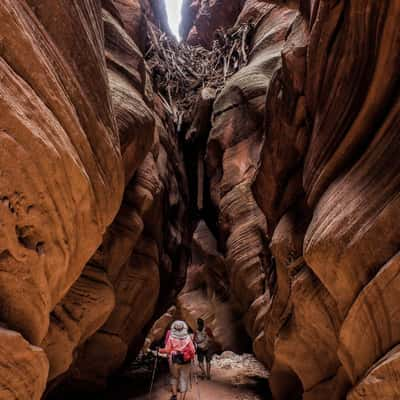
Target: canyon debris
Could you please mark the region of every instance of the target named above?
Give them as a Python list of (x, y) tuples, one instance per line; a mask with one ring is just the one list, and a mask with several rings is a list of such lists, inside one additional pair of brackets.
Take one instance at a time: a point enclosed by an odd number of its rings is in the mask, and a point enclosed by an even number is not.
[(162, 32), (153, 25), (149, 27), (149, 35), (150, 47), (146, 55), (147, 62), (151, 70), (155, 86), (174, 118), (175, 123), (180, 124), (186, 112), (190, 112), (197, 99), (199, 90), (209, 87), (214, 89), (218, 92), (223, 88), (226, 80), (248, 63), (248, 57), (251, 34), (254, 28), (253, 23), (244, 23), (228, 30), (220, 29), (216, 31), (211, 51), (201, 46), (191, 46), (183, 42), (179, 43), (173, 38)]

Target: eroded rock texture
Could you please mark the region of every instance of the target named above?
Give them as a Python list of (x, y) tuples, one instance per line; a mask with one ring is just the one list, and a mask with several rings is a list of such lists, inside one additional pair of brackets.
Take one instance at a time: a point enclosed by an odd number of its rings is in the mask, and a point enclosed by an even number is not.
[(122, 365), (129, 351), (134, 353), (144, 339), (144, 327), (171, 302), (184, 283), (187, 244), (186, 221), (187, 186), (180, 148), (171, 118), (160, 99), (153, 93), (151, 78), (144, 59), (147, 24), (165, 25), (165, 11), (162, 4), (135, 0), (73, 1), (3, 1), (0, 6), (1, 35), (0, 142), (1, 162), (0, 185), (0, 318), (3, 325), (1, 363), (5, 367), (0, 374), (2, 399), (40, 399), (47, 381), (55, 382), (61, 375), (91, 383), (104, 383), (109, 374)]
[[(207, 91), (206, 106), (194, 122), (202, 131), (201, 149), (191, 149), (201, 168), (202, 184), (187, 185), (181, 143), (164, 101), (154, 90), (144, 57), (148, 27), (155, 24), (167, 32), (164, 3), (153, 0), (58, 0), (3, 0), (0, 5), (0, 288), (0, 397), (9, 400), (40, 399), (48, 381), (52, 388), (63, 380), (100, 385), (141, 347), (150, 324), (168, 310), (183, 285), (176, 306), (158, 319), (145, 344), (158, 339), (174, 315), (186, 318), (191, 325), (202, 315), (213, 329), (219, 348), (241, 350), (245, 330), (257, 357), (271, 369), (270, 386), (276, 399), (398, 399), (400, 391), (399, 368), (400, 320), (399, 316), (400, 184), (400, 107), (398, 70), (400, 55), (400, 3), (391, 0), (185, 1), (182, 33), (189, 43), (211, 47), (215, 29), (248, 23), (254, 26), (248, 64), (228, 80), (221, 92)], [(189, 246), (188, 189), (196, 187), (197, 222), (191, 246), (192, 258), (185, 282)]]
[[(1, 108), (0, 129), (1, 173), (0, 238), (1, 269), (0, 276), (1, 320), (7, 327), (20, 333), (33, 345), (40, 345), (51, 328), (50, 313), (67, 294), (74, 283), (81, 275), (85, 265), (101, 242), (103, 234), (119, 207), (123, 189), (123, 173), (120, 150), (109, 90), (104, 54), (103, 31), (99, 4), (93, 1), (77, 2), (62, 1), (55, 5), (45, 1), (5, 1), (0, 4), (1, 36)], [(9, 389), (8, 398), (39, 399), (47, 373), (48, 365), (43, 354), (40, 361), (33, 353), (31, 367), (38, 379), (38, 388), (20, 387), (13, 389), (15, 380), (1, 386)], [(14, 365), (6, 352), (1, 364)], [(63, 29), (59, 29), (61, 20)]]
[[(2, 299), (1, 318), (11, 328), (20, 332), (33, 344), (39, 344), (44, 337), (49, 325), (49, 313), (79, 276), (83, 267), (101, 241), (101, 237), (117, 210), (122, 195), (123, 175), (120, 152), (110, 100), (103, 51), (103, 38), (100, 9), (94, 2), (79, 4), (64, 2), (50, 12), (45, 1), (39, 1), (31, 6), (26, 2), (4, 1), (0, 7), (2, 26), (1, 137), (1, 246), (0, 295)], [(85, 32), (79, 42), (68, 36), (72, 30)], [(65, 31), (57, 32), (59, 20), (65, 20)]]
[[(365, 2), (340, 2), (333, 7), (327, 2), (321, 2), (312, 9), (306, 60), (304, 56), (304, 40), (296, 42), (286, 55), (288, 70), (278, 71), (276, 79), (284, 98), (294, 103), (283, 102), (286, 116), (275, 113), (268, 119), (261, 171), (256, 184), (256, 193), (273, 231), (276, 223), (304, 208), (303, 201), (311, 214), (311, 218), (301, 236), (303, 243), (296, 255), (304, 258), (305, 263), (299, 272), (309, 274), (308, 283), (312, 288), (306, 295), (311, 307), (318, 307), (320, 316), (310, 314), (306, 322), (308, 342), (299, 340), (298, 313), (295, 303), (299, 300), (294, 290), (298, 278), (289, 279), (290, 294), (288, 303), (293, 302), (292, 314), (275, 340), (273, 364), (282, 369), (288, 368), (300, 379), (307, 398), (319, 398), (324, 391), (335, 389), (331, 398), (344, 398), (348, 386), (355, 385), (364, 377), (368, 381), (368, 369), (398, 343), (396, 307), (388, 303), (394, 294), (384, 282), (390, 279), (392, 288), (398, 286), (388, 270), (398, 271), (396, 256), (400, 242), (399, 229), (392, 223), (398, 216), (399, 168), (391, 152), (399, 149), (399, 125), (395, 115), (399, 104), (397, 79), (394, 72), (400, 49), (392, 46), (399, 38), (393, 23), (399, 16), (399, 7), (390, 2), (374, 3), (365, 8)], [(282, 146), (289, 146), (295, 157), (285, 166), (273, 152)], [(380, 384), (387, 398), (396, 398), (397, 386), (388, 372), (386, 385)], [(288, 328), (295, 336), (290, 344), (292, 351), (284, 350), (286, 356), (280, 354), (280, 337), (284, 336), (287, 343)], [(303, 77), (294, 75), (292, 71), (302, 71), (295, 65), (306, 69)], [(307, 357), (298, 355), (300, 343), (305, 349)], [(271, 103), (276, 104), (276, 97), (270, 89)], [(290, 270), (294, 262), (288, 259), (285, 268)], [(304, 365), (312, 366), (306, 375)], [(349, 397), (361, 392), (356, 388)], [(277, 261), (285, 262), (281, 253)], [(285, 129), (275, 129), (276, 123)], [(271, 192), (270, 183), (277, 188)], [(276, 289), (279, 297), (280, 284)], [(311, 325), (316, 332), (312, 334)]]
[(216, 240), (204, 221), (200, 221), (193, 235), (192, 248), (192, 262), (187, 271), (186, 283), (177, 300), (177, 314), (183, 319), (195, 330), (197, 326), (197, 318), (203, 318), (212, 331), (215, 341), (215, 351), (233, 350), (238, 352), (246, 350), (247, 339), (240, 322), (240, 315), (232, 306), (227, 265), (223, 255), (218, 251)]
[(49, 367), (49, 363), (45, 353), (41, 348), (30, 345), (19, 333), (4, 328), (0, 328), (0, 352), (2, 359), (0, 366), (0, 398), (6, 400), (22, 399), (20, 400), (40, 399), (46, 385)]
[(171, 303), (184, 283), (186, 264), (186, 230), (187, 225), (185, 208), (186, 196), (185, 176), (179, 154), (178, 145), (174, 138), (174, 132), (168, 122), (170, 117), (165, 112), (159, 100), (155, 97), (155, 139), (151, 150), (126, 188), (121, 209), (105, 238), (100, 253), (101, 261), (115, 289), (116, 297), (116, 305), (105, 324), (83, 347), (73, 371), (74, 378), (91, 382), (104, 383), (107, 377), (121, 366), (129, 350), (138, 350), (145, 338), (144, 328), (157, 313), (165, 310), (166, 306)]
[[(208, 140), (206, 160), (211, 197), (219, 218), (215, 233), (219, 253), (226, 266), (232, 305), (242, 315), (256, 355), (271, 368), (270, 384), (276, 398), (333, 399), (379, 398), (394, 399), (398, 397), (399, 385), (397, 360), (399, 336), (397, 311), (400, 233), (397, 221), (399, 217), (400, 166), (396, 155), (400, 149), (398, 61), (400, 53), (398, 28), (400, 4), (390, 1), (267, 1), (247, 0), (236, 23), (252, 20), (256, 24), (249, 64), (228, 81), (214, 103), (211, 132)], [(198, 28), (203, 2), (191, 2), (191, 23), (183, 28), (190, 37)], [(210, 31), (201, 35), (211, 37), (214, 26), (210, 23)]]
[(237, 24), (251, 20), (257, 23), (249, 56), (249, 64), (243, 68), (229, 80), (215, 102), (212, 120), (212, 126), (207, 147), (206, 164), (210, 182), (210, 192), (213, 203), (219, 212), (219, 223), (220, 245), (224, 250), (230, 286), (230, 291), (235, 308), (243, 316), (246, 329), (253, 342), (254, 352), (264, 360), (265, 348), (264, 324), (267, 301), (270, 295), (267, 283), (271, 258), (267, 243), (267, 222), (255, 200), (251, 188), (256, 175), (263, 138), (264, 105), (266, 91), (274, 71), (280, 66), (282, 49), (290, 27), (296, 16), (296, 12), (279, 6), (265, 5), (260, 9), (249, 3), (242, 11)]
[[(121, 367), (129, 351), (136, 352), (144, 339), (144, 328), (157, 313), (170, 303), (184, 282), (186, 255), (184, 244), (186, 237), (186, 180), (178, 142), (170, 117), (159, 99), (152, 91), (152, 84), (141, 50), (124, 26), (137, 31), (141, 29), (132, 24), (152, 23), (144, 15), (124, 14), (127, 4), (106, 1), (103, 5), (103, 17), (105, 33), (105, 49), (111, 93), (120, 139), (123, 164), (125, 168), (126, 187), (121, 207), (114, 221), (106, 233), (102, 245), (85, 269), (98, 269), (113, 289), (113, 296), (108, 296), (108, 301), (104, 302), (105, 296), (101, 296), (103, 307), (91, 308), (97, 317), (95, 329), (88, 335), (79, 339), (71, 348), (79, 346), (70, 374), (72, 379), (89, 383), (104, 384), (108, 376)], [(135, 11), (143, 14), (152, 11), (142, 4), (137, 5)], [(67, 362), (63, 369), (51, 375), (52, 378), (70, 367), (71, 362)]]

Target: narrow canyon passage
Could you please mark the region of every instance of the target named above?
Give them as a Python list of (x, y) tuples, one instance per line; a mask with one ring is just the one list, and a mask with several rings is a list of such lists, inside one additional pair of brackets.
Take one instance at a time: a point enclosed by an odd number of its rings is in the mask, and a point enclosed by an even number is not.
[[(210, 400), (214, 399), (223, 400), (268, 400), (272, 399), (267, 380), (268, 373), (264, 366), (260, 363), (250, 354), (237, 355), (228, 351), (214, 357), (212, 364), (212, 380), (205, 379), (197, 365), (193, 366), (192, 373), (189, 383), (189, 390), (186, 397), (187, 400)], [(159, 359), (156, 366), (156, 372), (153, 385), (154, 358), (148, 358), (145, 362), (137, 361), (126, 367), (123, 372), (111, 379), (107, 388), (101, 391), (94, 392), (84, 388), (73, 388), (69, 386), (59, 387), (53, 391), (49, 399), (67, 400), (77, 396), (85, 399), (108, 400), (165, 400), (171, 398), (170, 379), (168, 371), (168, 364), (165, 359)]]
[[(198, 318), (203, 318), (213, 334), (213, 379), (194, 384), (186, 400), (204, 399), (273, 400), (396, 400), (400, 398), (400, 225), (400, 75), (400, 2), (391, 0), (182, 0), (180, 42), (175, 41), (167, 20), (166, 0), (1, 0), (0, 13), (0, 400), (145, 399), (154, 359), (142, 378), (134, 370), (139, 356), (161, 344), (171, 322), (181, 318), (195, 331)], [(160, 362), (152, 399), (168, 399), (167, 366)]]
[[(216, 399), (221, 400), (267, 400), (271, 399), (267, 381), (267, 372), (250, 354), (239, 356), (231, 352), (225, 352), (221, 355), (215, 357), (212, 363), (212, 380), (204, 380), (195, 368), (191, 381), (191, 388), (186, 397), (187, 400), (197, 400), (201, 399), (206, 400)], [(170, 398), (170, 391), (169, 380), (167, 376), (162, 376), (157, 380), (150, 397), (148, 392), (141, 396), (133, 397), (141, 400), (151, 398), (155, 400), (162, 400)]]

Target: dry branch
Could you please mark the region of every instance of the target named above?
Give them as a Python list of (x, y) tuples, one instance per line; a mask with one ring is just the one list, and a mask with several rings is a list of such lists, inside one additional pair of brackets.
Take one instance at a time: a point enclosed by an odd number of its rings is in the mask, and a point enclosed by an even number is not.
[(195, 103), (199, 93), (202, 89), (208, 87), (213, 89), (218, 93), (224, 85), (226, 80), (248, 63), (249, 39), (253, 26), (249, 24), (243, 24), (228, 31), (221, 29), (216, 32), (211, 51), (199, 46), (190, 46), (185, 43), (178, 43), (172, 38), (163, 33), (154, 26), (149, 26), (149, 35), (150, 47), (147, 53), (146, 58), (151, 70), (156, 88), (162, 96), (164, 100), (168, 102), (176, 123), (180, 125), (183, 118), (189, 115)]

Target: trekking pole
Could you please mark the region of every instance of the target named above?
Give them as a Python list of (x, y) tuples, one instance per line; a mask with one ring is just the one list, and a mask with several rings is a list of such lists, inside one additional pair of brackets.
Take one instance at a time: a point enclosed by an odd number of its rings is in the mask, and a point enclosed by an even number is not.
[(149, 393), (149, 399), (153, 398), (152, 397), (152, 392), (155, 378), (156, 368), (157, 370), (158, 356), (158, 348), (157, 350), (154, 365), (152, 375), (151, 383)]
[(199, 383), (198, 376), (198, 365), (196, 369), (195, 370), (195, 374), (194, 372), (195, 378), (195, 379), (197, 390), (197, 400), (201, 400), (200, 393)]
[(189, 376), (190, 380), (190, 390), (192, 390), (193, 386), (193, 380), (194, 370), (195, 364), (193, 359), (191, 362), (191, 367)]

